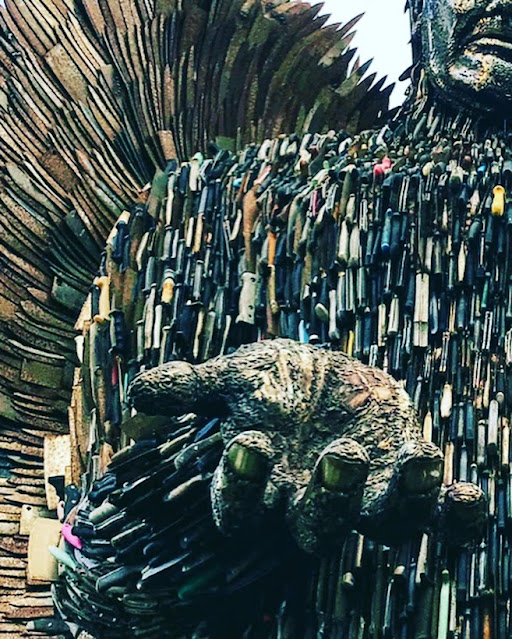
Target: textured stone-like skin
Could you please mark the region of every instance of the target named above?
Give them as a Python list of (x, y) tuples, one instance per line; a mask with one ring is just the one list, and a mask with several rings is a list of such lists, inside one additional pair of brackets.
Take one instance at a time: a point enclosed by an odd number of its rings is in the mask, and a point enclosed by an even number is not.
[[(508, 112), (512, 95), (512, 60), (510, 54), (512, 0), (425, 0), (422, 5), (418, 2), (413, 3), (413, 40), (420, 41), (417, 50), (421, 50), (421, 60), (417, 60), (425, 70), (429, 83), (433, 85), (436, 93), (441, 93), (443, 101), (450, 102), (459, 109), (462, 102), (465, 107), (483, 112)], [(415, 18), (419, 21), (415, 26)]]
[[(473, 523), (477, 529), (484, 511), (481, 490), (475, 487), (460, 487), (447, 497), (443, 493), (442, 506), (438, 511), (438, 497), (442, 476), (442, 452), (434, 445), (424, 441), (410, 398), (400, 385), (382, 370), (370, 367), (342, 353), (325, 350), (285, 339), (277, 339), (244, 346), (229, 356), (222, 356), (196, 366), (183, 362), (172, 362), (143, 373), (135, 379), (130, 389), (131, 400), (136, 409), (145, 413), (177, 415), (188, 412), (223, 417), (221, 432), (227, 449), (212, 482), (212, 504), (217, 525), (226, 535), (261, 520), (267, 512), (282, 510), (300, 546), (309, 551), (328, 550), (345, 531), (356, 528), (378, 541), (395, 544), (430, 523), (439, 512), (446, 521), (454, 499), (466, 500), (478, 515)], [(264, 471), (256, 478), (242, 477), (230, 460), (229, 451), (234, 444), (248, 452)], [(322, 465), (331, 460), (341, 469), (339, 485), (326, 487)], [(465, 528), (469, 537), (476, 531), (470, 526)]]

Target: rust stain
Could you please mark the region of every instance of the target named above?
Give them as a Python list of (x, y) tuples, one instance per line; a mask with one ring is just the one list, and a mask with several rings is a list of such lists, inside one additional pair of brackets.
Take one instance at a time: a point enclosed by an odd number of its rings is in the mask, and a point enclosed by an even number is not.
[(378, 385), (373, 388), (373, 394), (374, 398), (378, 400), (379, 402), (383, 402), (390, 401), (393, 395), (391, 389), (387, 387)]
[(349, 401), (348, 406), (355, 410), (367, 404), (370, 399), (371, 395), (368, 389), (364, 389), (359, 392), (355, 393)]

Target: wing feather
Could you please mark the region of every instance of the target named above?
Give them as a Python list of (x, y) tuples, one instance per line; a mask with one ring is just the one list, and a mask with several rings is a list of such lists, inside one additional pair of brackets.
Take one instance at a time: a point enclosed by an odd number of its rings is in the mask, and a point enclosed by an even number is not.
[[(8, 0), (0, 11), (0, 414), (9, 437), (0, 439), (0, 462), (9, 469), (0, 497), (20, 506), (23, 500), (13, 478), (29, 469), (42, 476), (42, 457), (32, 458), (21, 451), (24, 428), (35, 434), (34, 447), (41, 452), (45, 434), (67, 431), (68, 404), (77, 362), (73, 326), (104, 253), (105, 241), (120, 214), (138, 202), (143, 209), (147, 196), (140, 194), (156, 173), (167, 180), (166, 165), (172, 157), (184, 162), (198, 150), (206, 153), (212, 141), (234, 150), (284, 132), (302, 132), (303, 128), (369, 127), (380, 113), (386, 110), (389, 90), (372, 77), (365, 79), (366, 65), (352, 67), (351, 32), (358, 18), (344, 26), (326, 26), (320, 5), (292, 1), (226, 0)], [(26, 498), (33, 506), (46, 504), (44, 489), (38, 484)], [(18, 537), (5, 545), (5, 552), (26, 552)], [(30, 598), (24, 594), (26, 615), (30, 617)], [(133, 283), (134, 273), (127, 274), (122, 281)], [(129, 298), (132, 290), (127, 284), (122, 296)], [(17, 586), (23, 593), (24, 581), (21, 577)]]

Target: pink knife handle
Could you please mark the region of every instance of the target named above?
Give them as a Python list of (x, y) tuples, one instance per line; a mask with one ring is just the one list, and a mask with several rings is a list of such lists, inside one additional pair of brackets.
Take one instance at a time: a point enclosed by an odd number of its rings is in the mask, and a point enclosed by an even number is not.
[(82, 547), (82, 542), (77, 536), (72, 533), (72, 528), (71, 524), (65, 523), (62, 527), (62, 535), (66, 541), (76, 548), (80, 550)]

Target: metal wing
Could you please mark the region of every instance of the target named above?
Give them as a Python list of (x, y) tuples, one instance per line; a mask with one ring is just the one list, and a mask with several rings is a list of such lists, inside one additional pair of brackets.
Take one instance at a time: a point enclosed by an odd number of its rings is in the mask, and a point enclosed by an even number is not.
[[(68, 407), (77, 365), (74, 324), (104, 257), (105, 240), (121, 214), (137, 205), (153, 216), (157, 190), (169, 179), (169, 159), (186, 160), (198, 150), (210, 155), (220, 148), (235, 150), (281, 133), (346, 128), (353, 131), (370, 127), (386, 110), (390, 87), (362, 78), (367, 65), (353, 64), (352, 29), (357, 19), (342, 27), (326, 26), (317, 6), (295, 1), (264, 3), (254, 0), (124, 0), (7, 0), (0, 12), (0, 381), (0, 466), (1, 470), (0, 549), (7, 558), (24, 557), (27, 551), (27, 509), (56, 505), (47, 480), (53, 471), (44, 467), (43, 450), (57, 433), (68, 433)], [(19, 631), (19, 622), (50, 611), (50, 603), (44, 589), (39, 599), (26, 591), (24, 572), (15, 560), (5, 568), (6, 587), (16, 590), (18, 599), (1, 599), (6, 631)], [(83, 441), (71, 441), (71, 476), (78, 477), (87, 447), (82, 430)], [(143, 192), (156, 173), (152, 190)]]

